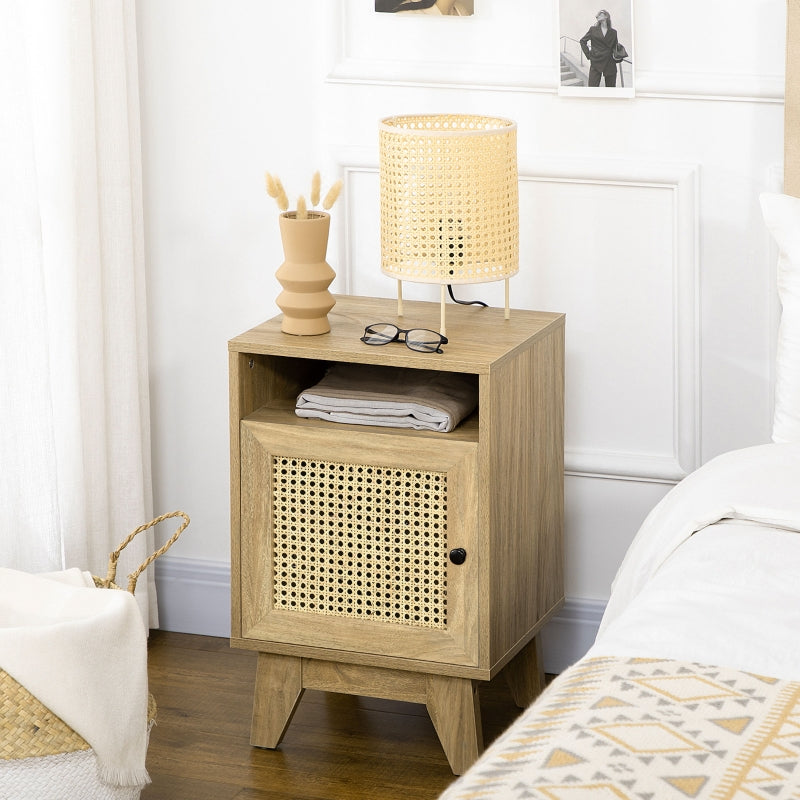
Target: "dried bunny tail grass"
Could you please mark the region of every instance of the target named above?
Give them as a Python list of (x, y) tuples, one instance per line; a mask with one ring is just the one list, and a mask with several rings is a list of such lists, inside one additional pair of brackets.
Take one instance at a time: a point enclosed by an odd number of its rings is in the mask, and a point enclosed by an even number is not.
[[(285, 212), (289, 206), (288, 197), (280, 179), (269, 172), (265, 172), (265, 185), (267, 194), (275, 199), (280, 211)], [(310, 199), (312, 207), (317, 206), (320, 198), (321, 180), (319, 170), (313, 174), (312, 178)], [(338, 198), (342, 188), (342, 181), (338, 180), (332, 187), (324, 199), (323, 206), (326, 210), (330, 209)], [(308, 218), (308, 206), (305, 199), (302, 195), (298, 198), (297, 211), (297, 218), (304, 219)]]
[(341, 192), (343, 184), (341, 178), (334, 183), (326, 195), (323, 201), (323, 208), (328, 211), (334, 204), (338, 198)]
[(286, 211), (288, 208), (288, 198), (286, 194), (285, 190), (280, 180), (276, 178), (275, 181), (277, 189), (277, 195), (276, 199), (278, 206), (281, 211)]
[(312, 175), (310, 200), (312, 206), (317, 206), (320, 200), (321, 184), (321, 179), (320, 172), (318, 171)]
[(266, 191), (269, 196), (273, 198), (278, 198), (278, 185), (275, 178), (268, 172), (265, 172), (265, 183)]

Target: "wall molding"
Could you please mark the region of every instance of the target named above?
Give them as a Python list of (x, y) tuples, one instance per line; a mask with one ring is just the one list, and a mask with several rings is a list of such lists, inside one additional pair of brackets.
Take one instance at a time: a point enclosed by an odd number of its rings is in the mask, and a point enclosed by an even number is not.
[[(699, 208), (698, 197), (699, 167), (695, 164), (610, 159), (556, 158), (542, 159), (521, 158), (519, 166), (520, 184), (545, 182), (584, 185), (618, 186), (631, 189), (651, 188), (669, 193), (672, 212), (672, 241), (673, 393), (672, 452), (657, 454), (571, 447), (565, 450), (565, 467), (567, 475), (650, 482), (675, 483), (700, 466), (701, 436), (701, 375), (699, 329), (700, 324), (699, 279)], [(356, 195), (350, 189), (355, 178), (366, 173), (378, 177), (377, 151), (364, 148), (344, 148), (332, 154), (345, 185), (344, 198)], [(352, 292), (354, 263), (353, 243), (357, 241), (360, 214), (346, 199), (339, 257), (345, 292)]]
[(699, 308), (699, 207), (698, 200), (699, 166), (694, 164), (607, 159), (556, 159), (520, 165), (520, 181), (569, 183), (620, 186), (631, 189), (653, 188), (671, 193), (673, 258), (672, 264), (673, 300), (673, 418), (672, 453), (667, 455), (590, 449), (575, 447), (565, 450), (566, 474), (586, 476), (673, 483), (680, 480), (699, 466), (701, 442)]
[[(160, 626), (162, 630), (226, 638), (230, 637), (230, 567), (229, 563), (189, 558), (163, 556), (155, 564), (155, 577), (158, 596)], [(542, 631), (545, 671), (558, 674), (583, 656), (594, 641), (606, 603), (599, 601), (568, 598), (564, 606)]]
[[(550, 66), (477, 65), (473, 63), (449, 64), (385, 61), (375, 61), (344, 57), (339, 60), (326, 77), (326, 83), (359, 86), (378, 86), (387, 87), (559, 95), (558, 70)], [(651, 71), (636, 71), (634, 97), (640, 98), (716, 102), (742, 102), (764, 104), (784, 104), (784, 77), (776, 75), (748, 76), (735, 76), (710, 72), (702, 73), (675, 73)]]
[(555, 94), (557, 90), (557, 74), (554, 67), (494, 65), (468, 63), (452, 64), (413, 62), (375, 61), (344, 57), (339, 59), (326, 77), (326, 83), (339, 84), (430, 89)]
[(784, 75), (772, 75), (746, 76), (712, 72), (680, 73), (642, 71), (636, 73), (636, 96), (659, 99), (762, 103), (771, 104), (784, 104)]
[[(447, 60), (438, 62), (425, 62), (415, 58), (389, 60), (359, 57), (348, 33), (350, 5), (332, 2), (328, 4), (328, 23), (331, 67), (326, 78), (327, 83), (360, 86), (373, 86), (472, 91), (558, 94), (560, 76), (558, 49), (553, 47), (549, 64), (518, 64)], [(636, 69), (635, 74), (635, 96), (639, 98), (780, 104), (784, 102), (784, 76), (780, 74), (745, 75), (708, 71), (652, 71)], [(477, 17), (460, 21), (468, 26), (480, 26), (482, 21)]]

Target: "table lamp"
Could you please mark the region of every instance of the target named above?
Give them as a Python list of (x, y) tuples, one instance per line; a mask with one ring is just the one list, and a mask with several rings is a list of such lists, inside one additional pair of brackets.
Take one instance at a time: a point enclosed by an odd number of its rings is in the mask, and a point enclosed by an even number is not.
[(402, 316), (402, 280), (440, 284), (441, 306), (440, 334), (445, 335), (445, 287), (451, 285), (505, 280), (505, 317), (509, 317), (509, 278), (519, 270), (519, 218), (516, 125), (512, 120), (488, 116), (447, 114), (390, 116), (379, 123), (381, 250), (381, 272), (397, 279), (398, 316)]

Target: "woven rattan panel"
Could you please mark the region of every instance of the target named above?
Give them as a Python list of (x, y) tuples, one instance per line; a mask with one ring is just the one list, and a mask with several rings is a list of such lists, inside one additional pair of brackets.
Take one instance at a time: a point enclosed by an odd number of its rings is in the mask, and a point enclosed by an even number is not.
[(446, 538), (447, 504), (446, 474), (382, 466), (302, 459), (277, 455), (273, 456), (274, 545), (274, 606), (278, 609), (385, 622), (416, 627), (445, 628), (447, 623)]

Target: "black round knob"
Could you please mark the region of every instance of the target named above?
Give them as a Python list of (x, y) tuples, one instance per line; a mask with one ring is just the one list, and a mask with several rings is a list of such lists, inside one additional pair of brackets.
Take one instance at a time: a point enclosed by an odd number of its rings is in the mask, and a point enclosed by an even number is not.
[(456, 565), (462, 565), (465, 561), (467, 557), (467, 552), (464, 548), (458, 547), (450, 550), (449, 557), (451, 562)]

